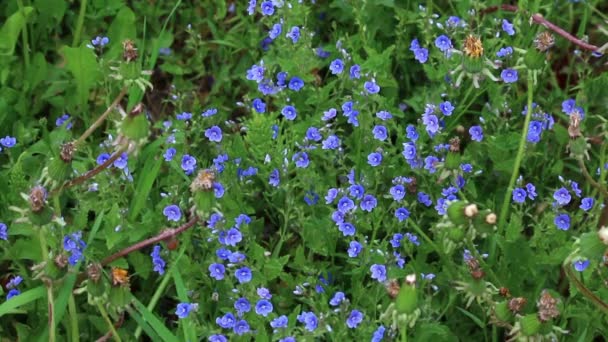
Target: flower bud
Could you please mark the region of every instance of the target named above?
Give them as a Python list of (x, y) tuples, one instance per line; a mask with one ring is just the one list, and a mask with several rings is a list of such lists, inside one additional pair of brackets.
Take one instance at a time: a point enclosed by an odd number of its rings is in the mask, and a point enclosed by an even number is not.
[(457, 225), (461, 225), (465, 224), (468, 220), (465, 216), (464, 210), (467, 205), (464, 201), (455, 201), (448, 206), (447, 213), (449, 219), (453, 223)]
[(478, 214), (478, 212), (479, 212), (477, 207), (476, 204), (468, 204), (464, 209), (464, 215), (468, 218), (472, 218)]
[(501, 302), (496, 304), (495, 308), (494, 309), (494, 313), (496, 317), (499, 321), (504, 322), (510, 321), (513, 316), (512, 312), (509, 310), (508, 306), (507, 301), (503, 301)]
[(123, 120), (120, 125), (120, 133), (130, 140), (137, 142), (147, 138), (149, 133), (149, 123), (147, 117), (143, 113), (136, 115), (127, 115)]
[(604, 226), (600, 228), (598, 232), (598, 236), (600, 240), (604, 245), (608, 245), (608, 227), (606, 226)]
[(537, 316), (534, 314), (528, 314), (520, 319), (521, 331), (524, 336), (532, 336), (538, 333), (540, 329), (541, 323)]
[(417, 309), (418, 305), (417, 291), (414, 285), (403, 284), (395, 301), (395, 307), (398, 313), (403, 314), (411, 314)]
[(62, 182), (66, 180), (70, 175), (72, 171), (71, 164), (61, 159), (63, 158), (52, 158), (49, 163), (47, 170), (49, 178), (57, 182)]

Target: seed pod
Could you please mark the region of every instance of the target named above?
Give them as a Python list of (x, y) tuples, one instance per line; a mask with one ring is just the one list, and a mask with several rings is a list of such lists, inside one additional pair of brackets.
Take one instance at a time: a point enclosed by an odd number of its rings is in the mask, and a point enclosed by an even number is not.
[(465, 236), (465, 231), (460, 227), (450, 227), (452, 228), (448, 228), (448, 232), (447, 235), (449, 239), (455, 242), (462, 242)]
[(524, 336), (532, 336), (538, 333), (540, 329), (541, 323), (536, 314), (528, 314), (520, 319), (521, 331)]
[(468, 222), (468, 220), (465, 215), (464, 211), (467, 203), (463, 201), (455, 201), (448, 206), (447, 213), (448, 217), (452, 223), (458, 225), (462, 225)]
[(448, 152), (448, 153), (445, 160), (445, 164), (446, 169), (453, 170), (455, 170), (459, 168), (461, 160), (461, 155), (457, 152)]
[(495, 222), (495, 214), (493, 214), (491, 210), (487, 209), (483, 211), (473, 219), (473, 223), (474, 227), (479, 233), (483, 233), (488, 234), (493, 232), (495, 225), (488, 222)]
[(129, 287), (120, 286), (116, 287), (110, 287), (109, 300), (111, 305), (117, 308), (122, 308), (126, 306), (130, 302), (129, 298), (129, 294), (130, 290)]
[(503, 322), (507, 322), (511, 320), (513, 316), (512, 312), (509, 310), (508, 305), (506, 301), (502, 301), (502, 302), (496, 304), (495, 309), (494, 307), (494, 312), (497, 319)]
[(148, 137), (149, 131), (149, 124), (148, 120), (144, 114), (140, 114), (133, 116), (129, 115), (124, 118), (120, 126), (121, 130), (121, 134), (133, 141), (139, 141)]
[(573, 140), (570, 140), (569, 147), (570, 153), (573, 157), (577, 158), (582, 159), (586, 156), (588, 148), (588, 144), (585, 138), (581, 136), (580, 136)]
[(395, 306), (398, 313), (403, 314), (409, 314), (413, 313), (418, 306), (417, 290), (416, 290), (415, 286), (411, 285), (403, 284), (395, 301)]
[(62, 182), (66, 180), (70, 175), (72, 171), (71, 163), (67, 163), (59, 158), (52, 158), (49, 164), (47, 169), (49, 177), (53, 180), (58, 182)]

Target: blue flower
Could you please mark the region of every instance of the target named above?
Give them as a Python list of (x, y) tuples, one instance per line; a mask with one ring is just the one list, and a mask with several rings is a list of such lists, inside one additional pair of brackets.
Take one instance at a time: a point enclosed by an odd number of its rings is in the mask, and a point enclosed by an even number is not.
[(425, 164), (424, 168), (428, 170), (429, 170), (430, 173), (435, 173), (436, 171), (435, 165), (439, 163), (439, 159), (437, 157), (430, 155), (424, 159)]
[(376, 94), (380, 91), (380, 87), (378, 86), (374, 80), (370, 81), (368, 81), (364, 83), (364, 89), (370, 94)]
[(187, 112), (183, 112), (181, 113), (176, 115), (176, 119), (182, 121), (190, 120), (192, 117), (192, 113)]
[(210, 141), (217, 142), (221, 142), (222, 138), (222, 130), (217, 126), (212, 126), (212, 127), (206, 130), (205, 133), (205, 137), (207, 137)]
[(274, 14), (274, 6), (272, 1), (265, 1), (261, 3), (261, 11), (264, 16), (270, 16), (270, 15)]
[(383, 110), (376, 113), (376, 117), (384, 121), (391, 119), (393, 117), (391, 113)]
[(400, 207), (395, 212), (395, 217), (401, 222), (409, 218), (410, 214), (410, 213), (406, 208)]
[(187, 174), (191, 174), (196, 168), (196, 164), (197, 162), (195, 158), (189, 155), (185, 154), (182, 158), (181, 165), (182, 170), (184, 170)]
[(244, 313), (249, 312), (251, 308), (250, 302), (244, 297), (242, 297), (235, 301), (234, 306), (234, 307), (240, 315)]
[(499, 49), (499, 50), (496, 54), (497, 57), (501, 58), (505, 57), (510, 56), (513, 54), (513, 48), (509, 46), (507, 46), (507, 47)]
[(275, 187), (278, 187), (280, 183), (280, 179), (279, 170), (275, 168), (275, 169), (272, 170), (269, 177), (269, 184)]
[(258, 98), (257, 98), (253, 100), (252, 105), (253, 109), (257, 112), (260, 113), (264, 113), (266, 110), (266, 105), (264, 101)]
[(165, 161), (171, 161), (174, 157), (176, 153), (176, 149), (172, 147), (169, 147), (164, 154), (164, 157)]
[(319, 48), (315, 49), (315, 52), (317, 56), (323, 59), (328, 58), (331, 54), (331, 53), (325, 50), (321, 47), (317, 47)]
[(586, 197), (581, 200), (580, 208), (585, 211), (589, 211), (593, 207), (594, 203), (594, 199), (590, 197)]
[(177, 306), (175, 314), (181, 319), (188, 317), (190, 313), (193, 309), (196, 309), (198, 305), (197, 304), (185, 303), (179, 303)]
[(269, 38), (273, 40), (275, 39), (281, 34), (282, 30), (282, 25), (279, 23), (275, 23), (269, 32)]
[(349, 75), (351, 79), (359, 79), (361, 76), (361, 69), (359, 65), (357, 64), (356, 64), (352, 66), (351, 67), (349, 71)]
[(334, 188), (330, 188), (328, 191), (326, 197), (325, 195), (326, 204), (329, 204), (333, 202), (337, 196), (338, 194), (338, 189)]
[(504, 69), (501, 73), (501, 77), (504, 82), (507, 83), (513, 83), (517, 81), (518, 79), (518, 74), (517, 70), (511, 69)]
[[(208, 341), (211, 342), (228, 342), (228, 340), (224, 335), (220, 334), (212, 334), (214, 335), (210, 335)], [(256, 0), (251, 0), (254, 1)]]
[(325, 111), (324, 110), (324, 114), (322, 118), (323, 121), (328, 121), (336, 117), (337, 111), (335, 108), (330, 108), (329, 110)]
[(273, 140), (277, 138), (279, 133), (279, 126), (275, 124), (271, 126), (271, 128), (273, 132), (272, 138)]
[(304, 200), (309, 206), (314, 205), (317, 203), (318, 203), (319, 197), (320, 196), (316, 193), (312, 191), (307, 191), (304, 197)]
[(258, 301), (255, 307), (255, 311), (257, 314), (265, 317), (273, 311), (273, 306), (271, 302), (265, 299), (263, 299)]
[(304, 81), (299, 78), (295, 76), (291, 78), (288, 85), (288, 88), (294, 91), (298, 91), (304, 87)]
[(293, 44), (297, 43), (300, 37), (300, 28), (297, 26), (293, 26), (290, 30), (286, 35), (286, 37), (291, 39), (293, 43)]
[(372, 195), (369, 194), (365, 195), (361, 201), (360, 206), (362, 210), (370, 212), (377, 206), (377, 201), (375, 197)]
[[(259, 65), (254, 65), (249, 69), (247, 71), (246, 78), (249, 80), (253, 80), (257, 82), (261, 82), (263, 80), (264, 76), (265, 69), (263, 65), (257, 66)], [(278, 24), (279, 26), (279, 31), (280, 29), (280, 24)]]
[(390, 241), (390, 243), (393, 248), (397, 248), (401, 246), (401, 241), (403, 238), (403, 234), (399, 233), (395, 233), (397, 234), (394, 234)]
[(353, 236), (356, 232), (356, 230), (353, 224), (349, 222), (343, 222), (339, 225), (338, 229), (342, 232), (344, 236)]
[(543, 131), (543, 123), (539, 121), (533, 120), (531, 122), (530, 120), (529, 128), (527, 136), (527, 141), (533, 143), (537, 143), (540, 141), (541, 135)]
[(571, 196), (569, 192), (566, 188), (562, 187), (561, 188), (555, 191), (553, 197), (559, 205), (567, 205), (571, 200)]
[(109, 38), (104, 36), (96, 36), (95, 38), (91, 40), (91, 44), (95, 47), (99, 47), (102, 48), (109, 43)]
[(20, 276), (15, 276), (6, 284), (6, 288), (9, 289), (16, 288), (23, 280), (24, 279)]
[(5, 240), (5, 241), (8, 240), (8, 231), (7, 233), (8, 228), (6, 224), (2, 222), (0, 222), (0, 239)]
[(502, 28), (509, 36), (513, 36), (515, 33), (515, 31), (513, 27), (513, 24), (508, 21), (509, 20), (503, 19), (502, 22)]
[(215, 108), (211, 108), (206, 110), (200, 115), (203, 117), (209, 117), (217, 114), (217, 109)]
[(419, 135), (414, 125), (409, 124), (406, 128), (406, 137), (414, 142), (419, 138)]
[(222, 316), (216, 318), (216, 322), (220, 327), (225, 329), (229, 329), (234, 327), (236, 323), (236, 317), (230, 311)]
[(290, 105), (288, 105), (284, 107), (281, 112), (284, 117), (288, 120), (293, 120), (296, 118), (297, 114), (296, 108)]
[(337, 208), (339, 212), (346, 213), (350, 211), (355, 208), (355, 205), (353, 201), (349, 198), (345, 196), (338, 201), (338, 203)]
[(524, 203), (526, 199), (527, 195), (526, 191), (522, 188), (515, 188), (512, 193), (512, 200), (517, 203)]
[(295, 163), (296, 167), (301, 168), (305, 168), (309, 166), (309, 161), (308, 154), (305, 152), (298, 152), (293, 155), (292, 159)]
[(422, 64), (426, 63), (428, 59), (428, 49), (424, 48), (419, 48), (414, 51), (415, 59), (421, 63)]
[(252, 274), (251, 270), (247, 267), (243, 267), (238, 269), (235, 271), (235, 276), (239, 282), (240, 284), (250, 282), (252, 278)]
[(212, 263), (208, 268), (211, 277), (217, 280), (222, 280), (224, 277), (225, 271), (225, 267), (223, 264), (217, 263)]
[(58, 127), (62, 126), (65, 122), (68, 122), (66, 126), (66, 129), (69, 130), (72, 128), (72, 122), (67, 120), (71, 119), (70, 118), (70, 115), (66, 113), (56, 119), (56, 126)]
[(417, 195), (417, 200), (422, 204), (423, 204), (428, 207), (432, 205), (432, 201), (429, 195), (424, 192), (419, 192)]
[(352, 310), (349, 316), (346, 321), (346, 325), (350, 328), (356, 328), (363, 320), (364, 315), (358, 310), (354, 309), (355, 310)]
[(298, 323), (299, 322), (305, 324), (305, 329), (309, 331), (314, 331), (318, 326), (318, 320), (316, 316), (313, 312), (303, 312), (297, 316)]
[[(385, 331), (385, 327), (382, 325), (380, 326), (379, 326), (373, 334), (371, 341), (372, 342), (379, 342), (383, 339)], [(451, 16), (450, 18), (452, 18)]]
[(349, 192), (350, 196), (357, 199), (361, 199), (363, 197), (365, 190), (365, 188), (360, 184), (352, 184), (349, 188)]
[(318, 128), (314, 127), (309, 127), (306, 132), (306, 139), (313, 141), (318, 141), (322, 140), (322, 136), (320, 133)]
[(379, 166), (382, 161), (382, 154), (377, 152), (373, 152), (368, 155), (368, 164), (374, 167)]
[(79, 231), (74, 233), (65, 235), (63, 241), (63, 247), (66, 252), (71, 253), (70, 257), (68, 259), (69, 264), (73, 266), (77, 264), (77, 263), (84, 258), (83, 253), (84, 248), (86, 248), (86, 243), (81, 239), (82, 235), (82, 231)]
[(563, 230), (568, 230), (570, 226), (570, 218), (568, 214), (564, 213), (560, 214), (555, 217), (554, 222), (558, 229)]
[(562, 102), (562, 112), (566, 114), (570, 114), (574, 111), (576, 104), (575, 100), (573, 99), (568, 99)]
[(167, 218), (168, 220), (173, 221), (179, 221), (181, 217), (181, 212), (180, 208), (176, 205), (172, 204), (167, 206), (163, 209), (163, 213)]
[(384, 265), (380, 264), (374, 264), (370, 267), (371, 277), (372, 279), (376, 279), (377, 281), (382, 283), (383, 282), (387, 279), (386, 274), (386, 268)]
[(113, 164), (116, 168), (121, 169), (125, 169), (123, 168), (127, 167), (128, 159), (128, 155), (126, 152), (122, 152), (120, 157), (115, 160)]
[(419, 240), (417, 236), (411, 233), (406, 233), (405, 236), (410, 242), (411, 243), (417, 246), (421, 245), (420, 244)]
[(445, 52), (452, 48), (452, 44), (450, 39), (445, 35), (441, 35), (435, 39), (435, 46), (441, 50), (443, 52)]
[(156, 244), (153, 248), (153, 252), (150, 254), (152, 258), (152, 260), (154, 267), (154, 271), (160, 274), (161, 275), (163, 275), (165, 271), (165, 261), (161, 258), (160, 254), (161, 246)]
[(322, 149), (336, 149), (340, 147), (340, 143), (341, 143), (340, 139), (335, 135), (331, 135), (322, 141)]
[(416, 145), (412, 142), (408, 142), (403, 144), (404, 150), (402, 153), (406, 160), (411, 160), (416, 158), (417, 153), (416, 149)]
[(475, 141), (480, 142), (483, 140), (483, 129), (480, 127), (482, 126), (472, 126), (469, 130), (469, 134), (471, 135), (471, 139)]
[(232, 228), (227, 231), (225, 236), (224, 239), (224, 244), (228, 245), (229, 246), (236, 246), (241, 240), (242, 242), (242, 235), (240, 231), (236, 228)]
[(431, 137), (439, 131), (439, 120), (437, 116), (433, 114), (427, 114), (425, 113), (422, 117), (422, 121), (425, 126), (427, 131)]
[(6, 298), (6, 300), (8, 300), (20, 294), (21, 292), (17, 289), (12, 289), (8, 291)]
[(439, 108), (444, 115), (446, 116), (450, 116), (455, 108), (449, 101), (445, 101), (439, 104)]
[(233, 329), (234, 333), (238, 335), (242, 335), (250, 331), (250, 327), (247, 321), (245, 320), (240, 320), (234, 325)]
[(590, 265), (590, 261), (587, 259), (583, 260), (578, 260), (573, 262), (573, 266), (577, 272), (582, 272)]
[(387, 139), (388, 133), (386, 127), (382, 125), (376, 125), (372, 130), (372, 132), (374, 136), (374, 138), (378, 140), (383, 141)]
[(248, 8), (247, 9), (248, 15), (253, 15), (255, 13), (255, 9), (257, 2), (257, 0), (249, 0)]
[(270, 322), (270, 326), (275, 329), (280, 328), (287, 328), (288, 324), (288, 317), (284, 315), (282, 315), (274, 319)]
[(344, 64), (342, 60), (340, 59), (334, 59), (330, 64), (329, 68), (332, 73), (332, 74), (337, 75), (342, 73), (344, 68)]
[(357, 257), (362, 250), (363, 247), (362, 246), (359, 242), (355, 241), (351, 241), (349, 244), (349, 248), (347, 250), (348, 255), (352, 258)]
[(527, 183), (526, 186), (527, 193), (528, 197), (530, 200), (534, 200), (535, 199), (537, 195), (535, 191), (536, 191), (536, 189), (534, 185), (530, 183)]

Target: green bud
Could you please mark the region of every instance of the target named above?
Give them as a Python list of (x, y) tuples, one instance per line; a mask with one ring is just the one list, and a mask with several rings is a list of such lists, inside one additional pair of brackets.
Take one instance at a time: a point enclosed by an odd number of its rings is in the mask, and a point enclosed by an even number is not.
[(122, 122), (121, 127), (121, 133), (126, 137), (134, 141), (139, 141), (148, 137), (149, 131), (149, 123), (146, 117), (142, 112), (138, 114), (133, 116), (131, 115), (127, 115)]
[(94, 281), (90, 278), (87, 282), (87, 292), (91, 294), (94, 297), (101, 297), (105, 292), (107, 287), (106, 280), (104, 279), (99, 279), (98, 281)]
[(544, 66), (545, 62), (545, 54), (538, 51), (534, 49), (529, 49), (526, 54), (524, 58), (524, 62), (527, 67), (532, 70), (539, 70)]
[(125, 286), (113, 286), (110, 290), (109, 296), (110, 304), (115, 307), (122, 308), (126, 306), (129, 302), (129, 293), (130, 289)]
[(465, 55), (463, 55), (463, 64), (464, 70), (471, 74), (476, 74), (481, 72), (483, 68), (483, 59), (481, 58), (477, 58), (469, 57)]
[(508, 306), (508, 302), (507, 301), (503, 301), (501, 302), (496, 304), (494, 311), (495, 314), (497, 319), (503, 322), (507, 322), (510, 321), (513, 316), (513, 315)]
[(468, 222), (468, 220), (465, 215), (464, 210), (468, 204), (463, 201), (455, 201), (448, 206), (447, 213), (448, 217), (452, 223), (458, 225), (462, 225)]
[(40, 210), (36, 212), (32, 210), (29, 211), (29, 220), (35, 225), (42, 226), (47, 224), (51, 222), (53, 218), (54, 214), (53, 210), (50, 207), (46, 206)]
[(62, 182), (66, 180), (70, 175), (72, 171), (71, 164), (65, 162), (59, 158), (53, 158), (50, 162), (47, 169), (49, 177), (53, 180), (58, 182)]
[(575, 139), (570, 141), (569, 146), (570, 151), (572, 156), (576, 158), (580, 158), (581, 159), (585, 157), (587, 153), (588, 146), (586, 139), (583, 137), (579, 137)]
[(450, 227), (452, 228), (448, 228), (448, 235), (447, 235), (449, 239), (455, 242), (462, 242), (465, 236), (465, 231), (460, 227)]
[(445, 166), (447, 169), (454, 170), (458, 169), (460, 166), (461, 159), (461, 155), (457, 152), (448, 152), (445, 162)]
[(520, 319), (521, 331), (524, 336), (531, 336), (535, 335), (539, 332), (541, 324), (541, 323), (536, 314), (528, 314)]
[[(495, 213), (494, 215), (490, 209), (486, 209), (478, 215), (474, 217), (473, 222), (474, 228), (480, 233), (484, 233), (488, 234), (493, 232), (495, 224)], [(494, 216), (494, 224), (491, 223), (492, 215)]]
[(396, 298), (395, 302), (395, 306), (398, 313), (403, 314), (409, 314), (413, 313), (416, 308), (417, 310), (418, 304), (417, 291), (414, 285), (404, 284), (401, 288)]

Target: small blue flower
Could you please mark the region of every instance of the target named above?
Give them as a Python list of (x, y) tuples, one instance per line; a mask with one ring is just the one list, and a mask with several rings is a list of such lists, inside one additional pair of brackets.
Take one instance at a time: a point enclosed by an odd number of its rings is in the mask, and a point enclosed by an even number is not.
[(586, 197), (581, 200), (580, 208), (585, 211), (589, 211), (593, 207), (594, 203), (594, 199), (590, 197)]
[(403, 238), (403, 234), (399, 233), (395, 233), (390, 241), (390, 243), (393, 248), (397, 248), (401, 246), (401, 241)]
[(271, 302), (265, 299), (263, 299), (258, 301), (255, 307), (255, 310), (256, 314), (266, 317), (273, 311), (273, 306)]
[(225, 329), (229, 329), (234, 327), (236, 323), (236, 317), (230, 311), (222, 316), (216, 318), (216, 322), (220, 327)]
[(448, 116), (450, 116), (455, 108), (449, 101), (445, 101), (439, 104), (439, 108), (443, 114), (443, 115)]
[(213, 116), (217, 114), (217, 109), (215, 108), (211, 108), (206, 110), (200, 115), (203, 117), (208, 117)]
[(314, 313), (312, 312), (303, 312), (297, 316), (298, 323), (299, 322), (305, 324), (305, 329), (309, 331), (314, 331), (318, 326), (318, 319)]
[(337, 111), (335, 108), (330, 108), (329, 110), (325, 111), (323, 116), (322, 119), (324, 121), (328, 121), (336, 117)]
[(5, 240), (5, 241), (8, 240), (8, 231), (7, 233), (8, 228), (6, 224), (2, 222), (0, 222), (0, 239)]
[(382, 141), (386, 140), (388, 136), (388, 133), (386, 127), (382, 125), (377, 125), (372, 129), (372, 133), (375, 139)]
[(14, 297), (19, 295), (21, 292), (17, 289), (12, 289), (8, 291), (6, 298), (6, 300), (8, 300)]
[(582, 272), (586, 269), (587, 269), (590, 264), (590, 261), (587, 259), (583, 260), (578, 260), (573, 262), (573, 266), (577, 272)]
[(163, 209), (163, 214), (166, 216), (168, 220), (173, 221), (179, 221), (181, 218), (181, 212), (180, 208), (176, 205), (172, 204), (167, 206)]
[(337, 75), (342, 73), (344, 69), (344, 64), (342, 60), (340, 59), (334, 59), (330, 64), (329, 68), (332, 73), (332, 74)]
[(416, 145), (413, 142), (403, 143), (404, 150), (402, 153), (406, 160), (411, 160), (416, 158), (417, 153), (416, 149)]
[(174, 157), (176, 153), (177, 152), (175, 148), (171, 147), (169, 148), (168, 148), (164, 154), (164, 157), (165, 161), (171, 161)]
[(386, 269), (385, 265), (379, 264), (373, 264), (370, 268), (371, 273), (371, 277), (372, 279), (376, 279), (377, 281), (382, 283), (383, 282), (387, 279), (386, 274)]
[(275, 39), (281, 34), (282, 30), (282, 25), (279, 23), (275, 23), (269, 32), (269, 38), (273, 40)]
[(315, 141), (319, 141), (322, 140), (322, 136), (318, 128), (314, 127), (309, 127), (306, 132), (306, 136), (305, 134), (307, 140)]
[(279, 170), (275, 168), (275, 169), (272, 170), (269, 177), (269, 184), (275, 187), (278, 187), (280, 183), (280, 179)]
[(569, 114), (573, 112), (576, 106), (576, 103), (574, 99), (568, 99), (562, 102), (562, 112), (566, 114)]
[(472, 126), (469, 130), (469, 134), (471, 135), (471, 139), (475, 141), (480, 142), (483, 140), (483, 129), (480, 127), (482, 126)]
[(379, 87), (373, 79), (372, 81), (368, 81), (364, 83), (364, 89), (370, 94), (377, 94), (380, 90), (380, 85)]
[(560, 214), (555, 217), (554, 222), (558, 229), (563, 230), (568, 230), (570, 227), (570, 218), (568, 214), (564, 213)]
[(395, 212), (395, 217), (401, 222), (409, 218), (410, 214), (409, 210), (405, 209), (407, 208), (399, 207)]
[(270, 326), (275, 329), (282, 328), (287, 328), (288, 324), (288, 317), (284, 315), (282, 315), (274, 319), (270, 322)]
[(368, 155), (368, 164), (372, 166), (373, 167), (375, 167), (381, 164), (382, 160), (382, 154), (377, 152), (373, 152)]
[(221, 142), (222, 138), (222, 130), (217, 126), (212, 126), (212, 127), (206, 130), (205, 133), (205, 137), (207, 137), (210, 141), (217, 142)]
[(559, 205), (565, 205), (569, 204), (571, 200), (571, 196), (569, 192), (566, 188), (562, 187), (561, 188), (555, 191), (553, 197)]
[(294, 77), (291, 78), (288, 85), (288, 88), (294, 91), (298, 91), (304, 87), (304, 81), (299, 78), (294, 76)]
[(360, 311), (355, 309), (356, 310), (352, 310), (349, 316), (346, 321), (346, 325), (350, 328), (353, 329), (357, 327), (363, 320), (364, 316)]
[(383, 110), (376, 113), (376, 117), (384, 121), (391, 119), (393, 117), (391, 113)]
[(56, 126), (58, 127), (62, 126), (65, 122), (68, 122), (66, 126), (66, 129), (69, 130), (72, 128), (72, 122), (67, 120), (71, 119), (70, 118), (70, 115), (66, 113), (56, 119)]
[(293, 155), (292, 159), (295, 163), (296, 167), (301, 168), (307, 168), (309, 165), (309, 161), (308, 154), (305, 152), (298, 152)]
[(195, 158), (189, 155), (185, 154), (182, 158), (181, 165), (182, 170), (184, 170), (187, 174), (191, 174), (196, 168), (196, 164), (197, 162)]
[(253, 109), (257, 112), (260, 113), (264, 113), (266, 110), (266, 105), (264, 101), (258, 98), (257, 98), (253, 100), (252, 105)]
[(349, 244), (349, 247), (347, 251), (348, 255), (352, 258), (357, 257), (362, 250), (363, 248), (361, 244), (359, 242), (355, 241), (351, 241)]
[(359, 65), (357, 64), (356, 64), (352, 66), (351, 67), (349, 71), (349, 75), (351, 79), (359, 79), (361, 76), (361, 69)]
[(424, 48), (419, 48), (414, 51), (415, 59), (421, 63), (422, 64), (426, 63), (428, 59), (428, 49)]
[(265, 1), (261, 3), (261, 11), (264, 16), (269, 16), (273, 14), (274, 14), (274, 5), (272, 1)]
[(515, 188), (512, 193), (512, 200), (517, 203), (524, 203), (526, 199), (527, 195), (526, 191), (522, 188)]
[(338, 203), (337, 208), (339, 212), (346, 213), (350, 211), (355, 208), (355, 205), (353, 201), (349, 198), (345, 196), (338, 201)]
[(235, 276), (239, 282), (240, 284), (250, 282), (252, 278), (252, 274), (251, 270), (247, 267), (243, 267), (238, 269), (235, 271)]
[[(381, 342), (384, 337), (385, 330), (386, 328), (382, 325), (380, 326), (379, 326), (373, 334), (371, 341), (372, 342)], [(451, 16), (450, 18), (452, 18)]]
[(342, 232), (344, 236), (352, 236), (356, 233), (356, 229), (352, 223), (348, 222), (342, 222), (339, 226), (338, 228), (340, 232)]
[(192, 117), (192, 113), (187, 112), (183, 112), (181, 113), (176, 115), (176, 119), (182, 121), (190, 120)]
[(291, 39), (293, 43), (293, 44), (297, 43), (300, 37), (300, 28), (297, 26), (293, 26), (290, 30), (286, 35), (286, 37)]
[(530, 183), (527, 183), (526, 186), (527, 193), (528, 197), (530, 200), (534, 200), (535, 199), (537, 195), (536, 193), (536, 189), (534, 185)]
[(540, 140), (543, 130), (543, 123), (539, 121), (533, 120), (531, 121), (530, 122), (527, 137), (527, 141), (533, 143), (538, 143)]
[(188, 317), (191, 311), (197, 307), (197, 304), (185, 303), (179, 303), (176, 310), (175, 314), (181, 319)]
[(406, 137), (414, 142), (419, 138), (419, 135), (414, 125), (409, 124), (406, 128)]
[(69, 264), (73, 266), (77, 264), (80, 260), (84, 259), (83, 251), (86, 247), (86, 243), (82, 239), (82, 233), (83, 232), (79, 231), (74, 233), (65, 235), (63, 241), (63, 247), (66, 252), (71, 253), (70, 257), (68, 259)]
[(286, 119), (291, 121), (295, 119), (297, 115), (297, 111), (296, 111), (295, 107), (291, 106), (292, 105), (287, 105), (282, 109), (281, 113)]
[(452, 44), (450, 39), (445, 35), (441, 35), (435, 39), (435, 46), (441, 50), (443, 52), (445, 52), (452, 48)]
[(513, 83), (517, 81), (518, 79), (518, 74), (517, 70), (511, 69), (504, 69), (501, 73), (501, 77), (504, 82), (507, 83)]
[(155, 245), (153, 248), (153, 252), (150, 254), (152, 258), (152, 260), (154, 267), (154, 271), (160, 274), (161, 275), (163, 275), (165, 271), (165, 262), (160, 255), (160, 251), (161, 247), (160, 245)]
[(250, 331), (250, 327), (247, 321), (245, 320), (240, 320), (234, 325), (233, 329), (234, 333), (240, 336)]
[(372, 195), (368, 194), (363, 197), (363, 198), (360, 203), (360, 205), (361, 209), (365, 211), (370, 212), (377, 206), (377, 201), (375, 197)]
[(244, 297), (242, 297), (235, 301), (234, 306), (234, 307), (240, 315), (241, 314), (249, 312), (251, 310), (251, 306), (249, 301)]
[(509, 46), (507, 46), (507, 47), (499, 49), (499, 50), (496, 54), (497, 57), (501, 58), (511, 56), (513, 53), (513, 48)]
[(349, 193), (351, 197), (358, 199), (362, 199), (365, 192), (365, 188), (360, 184), (354, 184), (349, 187)]
[(515, 33), (515, 31), (513, 27), (513, 24), (508, 21), (509, 20), (503, 19), (502, 22), (502, 28), (509, 36), (513, 36)]
[(109, 43), (109, 38), (104, 36), (96, 36), (95, 38), (91, 40), (91, 44), (95, 47), (99, 47), (102, 48)]
[[(211, 342), (228, 342), (228, 340), (224, 335), (220, 334), (214, 334), (210, 336), (209, 337), (208, 341)], [(252, 0), (254, 1), (256, 0)]]
[(125, 152), (123, 152), (119, 158), (115, 160), (113, 164), (114, 166), (115, 167), (119, 169), (125, 169), (123, 168), (127, 167), (128, 159), (128, 154)]
[(418, 202), (425, 205), (425, 206), (429, 207), (432, 205), (432, 201), (429, 195), (424, 192), (420, 191), (422, 192), (418, 192), (417, 197)]

